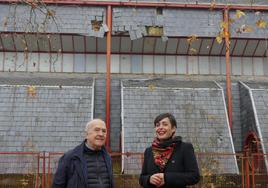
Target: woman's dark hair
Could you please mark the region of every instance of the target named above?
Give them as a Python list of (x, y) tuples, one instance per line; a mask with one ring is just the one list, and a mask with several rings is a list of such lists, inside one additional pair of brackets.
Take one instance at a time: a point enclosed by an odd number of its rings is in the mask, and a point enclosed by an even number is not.
[(156, 124), (160, 122), (162, 119), (167, 118), (169, 119), (172, 126), (172, 127), (176, 127), (177, 129), (177, 123), (175, 117), (170, 113), (163, 113), (159, 115), (155, 118), (154, 123), (155, 127), (156, 125)]

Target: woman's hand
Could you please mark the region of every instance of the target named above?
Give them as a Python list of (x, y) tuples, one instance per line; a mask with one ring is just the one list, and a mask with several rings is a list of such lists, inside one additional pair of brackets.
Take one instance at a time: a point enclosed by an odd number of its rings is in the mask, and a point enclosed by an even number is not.
[(165, 184), (164, 179), (164, 174), (162, 173), (156, 173), (158, 174), (153, 174), (150, 178), (150, 180), (149, 180), (151, 184), (155, 185), (156, 187), (160, 187), (164, 185)]

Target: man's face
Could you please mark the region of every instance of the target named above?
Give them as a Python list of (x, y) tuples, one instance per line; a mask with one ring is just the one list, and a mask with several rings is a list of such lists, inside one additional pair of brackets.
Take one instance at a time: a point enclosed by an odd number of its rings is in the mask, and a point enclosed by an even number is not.
[(170, 138), (176, 130), (176, 129), (175, 125), (173, 128), (170, 122), (169, 118), (165, 117), (167, 118), (164, 118), (155, 125), (156, 137), (160, 140), (164, 140)]
[(106, 139), (107, 131), (106, 127), (104, 123), (100, 121), (96, 121), (89, 127), (86, 133), (87, 144), (91, 147), (96, 150), (100, 150), (102, 146), (106, 145), (105, 144)]

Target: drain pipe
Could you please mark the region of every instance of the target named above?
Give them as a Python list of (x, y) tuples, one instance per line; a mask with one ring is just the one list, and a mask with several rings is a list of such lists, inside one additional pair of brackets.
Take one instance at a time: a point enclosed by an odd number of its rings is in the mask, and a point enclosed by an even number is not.
[(226, 61), (226, 88), (227, 102), (228, 108), (227, 106), (229, 124), (231, 132), (232, 132), (232, 103), (231, 86), (231, 82), (230, 65), (230, 39), (229, 22), (229, 9), (227, 6), (224, 10), (224, 22), (226, 23), (226, 27), (224, 29), (225, 41), (226, 55), (225, 53)]
[(110, 78), (111, 60), (111, 41), (112, 23), (112, 9), (111, 5), (108, 5), (107, 8), (107, 16), (106, 18), (107, 26), (109, 30), (107, 33), (107, 38), (106, 42), (107, 46), (106, 63), (106, 117), (107, 135), (106, 146), (109, 152), (111, 151), (110, 144), (110, 105)]

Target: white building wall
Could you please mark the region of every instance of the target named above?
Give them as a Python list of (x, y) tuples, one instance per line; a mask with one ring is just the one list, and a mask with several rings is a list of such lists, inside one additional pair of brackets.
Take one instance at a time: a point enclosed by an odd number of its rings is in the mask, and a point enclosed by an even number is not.
[[(213, 56), (175, 56), (169, 55), (165, 56), (141, 55), (121, 55), (117, 54), (111, 56), (111, 73), (122, 73), (145, 74), (165, 74), (169, 75), (184, 74), (190, 75), (194, 74), (205, 75), (225, 75), (226, 70), (225, 57)], [(82, 54), (61, 53), (57, 54), (55, 53), (51, 54), (47, 53), (24, 53), (0, 52), (0, 71), (11, 72), (58, 72), (81, 73), (106, 73), (106, 55), (102, 54), (88, 54), (80, 53)], [(265, 70), (268, 66), (267, 58), (233, 57), (231, 59), (231, 73), (235, 76), (268, 76), (268, 70)]]

